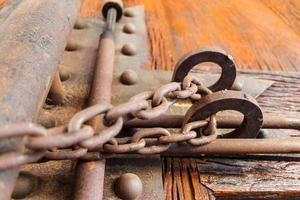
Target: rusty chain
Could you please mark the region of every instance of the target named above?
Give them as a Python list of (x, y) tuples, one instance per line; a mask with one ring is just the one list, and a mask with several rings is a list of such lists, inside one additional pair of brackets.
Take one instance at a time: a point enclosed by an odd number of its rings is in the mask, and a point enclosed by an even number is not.
[[(64, 126), (47, 129), (37, 124), (32, 123), (14, 124), (4, 126), (0, 128), (0, 139), (5, 139), (15, 137), (25, 136), (23, 140), (23, 149), (18, 152), (8, 152), (0, 156), (0, 170), (18, 166), (24, 164), (38, 161), (44, 159), (48, 160), (75, 159), (88, 159), (86, 160), (100, 159), (112, 153), (126, 153), (135, 152), (141, 154), (157, 154), (167, 150), (171, 143), (176, 143), (187, 142), (192, 145), (203, 145), (211, 142), (217, 138), (215, 115), (212, 115), (209, 120), (204, 120), (192, 122), (185, 125), (180, 133), (171, 134), (167, 129), (161, 128), (141, 129), (134, 133), (132, 137), (125, 137), (117, 138), (122, 129), (125, 122), (132, 119), (151, 119), (159, 116), (167, 111), (169, 107), (179, 99), (186, 99), (199, 100), (202, 95), (207, 95), (212, 93), (208, 88), (204, 86), (198, 78), (188, 75), (182, 83), (174, 82), (164, 85), (155, 91), (147, 91), (136, 95), (129, 99), (129, 101), (113, 107), (111, 104), (98, 104), (87, 108), (74, 115), (67, 126)], [(99, 114), (102, 118), (103, 124), (106, 128), (102, 131), (98, 132), (85, 123)], [(198, 133), (194, 130), (200, 128), (204, 129)]]

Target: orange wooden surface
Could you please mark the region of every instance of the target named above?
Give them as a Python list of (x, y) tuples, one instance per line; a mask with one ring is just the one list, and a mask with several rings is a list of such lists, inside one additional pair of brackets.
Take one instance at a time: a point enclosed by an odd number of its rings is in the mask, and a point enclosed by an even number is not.
[[(218, 46), (224, 49), (233, 56), (240, 69), (272, 70), (281, 71), (300, 71), (300, 0), (187, 0), (124, 0), (125, 6), (141, 5), (145, 6), (151, 54), (151, 68), (171, 70), (179, 57), (192, 49), (204, 46)], [(94, 16), (98, 14), (102, 4), (102, 0), (84, 0), (81, 10), (80, 16)]]

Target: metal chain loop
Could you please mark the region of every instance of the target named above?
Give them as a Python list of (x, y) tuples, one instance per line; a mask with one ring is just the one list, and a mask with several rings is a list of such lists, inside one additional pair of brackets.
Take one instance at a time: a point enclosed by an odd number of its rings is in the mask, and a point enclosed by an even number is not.
[(143, 139), (137, 142), (132, 142), (130, 137), (125, 137), (123, 138), (114, 138), (114, 140), (104, 145), (104, 150), (110, 153), (127, 153), (135, 151), (137, 151), (140, 149), (144, 148), (146, 145), (146, 143)]
[[(183, 134), (198, 134), (194, 131), (192, 130), (202, 128), (207, 125), (208, 125), (208, 129), (206, 129), (208, 133), (207, 135), (203, 135), (202, 133), (201, 137), (190, 139), (188, 141), (189, 144), (197, 146), (207, 144), (211, 142), (217, 138), (216, 123), (215, 116), (212, 116), (210, 121), (209, 122), (205, 121), (199, 121), (191, 122), (187, 124), (183, 127)], [(212, 121), (214, 122), (211, 122)]]
[[(4, 139), (14, 137), (25, 136), (24, 143), (25, 150), (17, 152), (7, 152), (0, 156), (0, 170), (2, 170), (31, 162), (35, 162), (43, 158), (44, 160), (81, 159), (89, 160), (94, 159), (101, 159), (113, 153), (128, 153), (135, 152), (141, 154), (158, 154), (164, 152), (169, 148), (171, 143), (177, 143), (186, 142), (193, 145), (203, 145), (211, 142), (217, 138), (216, 120), (215, 115), (212, 115), (209, 120), (191, 122), (185, 125), (180, 133), (171, 134), (166, 128), (152, 128), (139, 130), (130, 137), (114, 138), (119, 135), (125, 122), (133, 118), (144, 119), (150, 119), (155, 118), (163, 114), (179, 99), (186, 99), (199, 100), (202, 95), (207, 95), (212, 93), (208, 88), (204, 86), (198, 78), (188, 75), (182, 83), (176, 82), (172, 82), (161, 87), (155, 91), (146, 91), (132, 97), (129, 101), (114, 107), (109, 104), (98, 104), (87, 108), (79, 112), (73, 116), (67, 126), (58, 127), (46, 130), (44, 127), (31, 123), (7, 125), (0, 128), (0, 139)], [(97, 116), (101, 117), (104, 128), (99, 132), (85, 123)]]
[[(167, 129), (161, 128), (152, 128), (150, 129), (143, 129), (136, 132), (132, 137), (131, 142), (136, 143), (140, 141), (144, 138), (152, 136), (169, 136), (171, 135)], [(141, 154), (157, 154), (167, 150), (169, 148), (170, 144), (168, 143), (164, 144), (160, 144), (158, 141), (157, 144), (150, 146), (146, 146), (136, 151)], [(146, 143), (147, 145), (147, 142)]]
[[(132, 115), (137, 118), (142, 119), (151, 119), (157, 117), (166, 112), (169, 108), (174, 102), (171, 102), (169, 101), (164, 97), (163, 96), (161, 102), (157, 105), (153, 107), (148, 107), (147, 109), (143, 109), (139, 111), (133, 112)], [(146, 91), (134, 96), (131, 98), (130, 98), (129, 102), (133, 102), (139, 100), (150, 100), (154, 98), (154, 96), (155, 92), (151, 91)]]

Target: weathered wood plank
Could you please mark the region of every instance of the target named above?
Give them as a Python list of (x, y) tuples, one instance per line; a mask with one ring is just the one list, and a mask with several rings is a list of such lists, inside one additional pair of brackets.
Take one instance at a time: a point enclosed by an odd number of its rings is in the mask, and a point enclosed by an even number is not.
[[(197, 1), (193, 0), (169, 0), (163, 1), (141, 0), (124, 0), (125, 6), (140, 5), (144, 5), (146, 10), (146, 19), (148, 31), (150, 51), (151, 53), (149, 68), (170, 70), (174, 69), (174, 64), (179, 57), (192, 49), (204, 46), (218, 46), (224, 49), (233, 55), (240, 69), (252, 69), (286, 71), (300, 71), (300, 51), (299, 20), (300, 1), (296, 0), (266, 0), (262, 1), (258, 0), (230, 0), (226, 1), (218, 0), (201, 0)], [(81, 16), (95, 16), (99, 14), (102, 0), (84, 0), (81, 12)]]
[(300, 183), (299, 179), (300, 175), (299, 170), (300, 162), (274, 161), (250, 160), (228, 159), (204, 159), (202, 160), (197, 160), (197, 164), (199, 172), (201, 175), (201, 183), (211, 190), (213, 191), (214, 196), (218, 199), (256, 199), (260, 198), (269, 199), (281, 198), (282, 199), (300, 197)]

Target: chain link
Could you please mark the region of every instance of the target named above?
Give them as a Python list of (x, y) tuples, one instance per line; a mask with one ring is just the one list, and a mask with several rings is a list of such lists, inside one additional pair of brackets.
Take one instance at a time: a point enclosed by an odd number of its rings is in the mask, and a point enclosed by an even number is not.
[[(27, 163), (48, 160), (75, 159), (83, 159), (88, 160), (101, 159), (106, 156), (113, 153), (128, 153), (133, 152), (141, 154), (158, 154), (165, 151), (169, 148), (171, 143), (179, 143), (186, 142), (192, 145), (203, 145), (211, 142), (217, 137), (216, 122), (215, 115), (212, 115), (209, 120), (191, 122), (185, 125), (179, 133), (171, 134), (167, 129), (158, 127), (138, 130), (130, 137), (122, 137), (116, 138), (121, 131), (125, 122), (133, 118), (144, 119), (150, 119), (155, 118), (163, 114), (179, 99), (186, 99), (199, 100), (202, 95), (206, 95), (212, 93), (209, 89), (202, 84), (200, 80), (195, 77), (189, 75), (185, 77), (182, 83), (174, 82), (164, 85), (155, 91), (146, 91), (132, 97), (129, 101), (114, 107), (109, 104), (98, 104), (87, 108), (74, 115), (67, 126), (57, 127), (48, 130), (41, 126), (33, 123), (8, 125), (0, 128), (0, 139), (6, 139), (14, 137), (25, 136), (24, 141), (24, 150), (15, 152), (8, 152), (0, 155), (0, 170), (18, 166)], [(98, 132), (86, 123), (97, 116), (101, 118), (105, 128)]]

